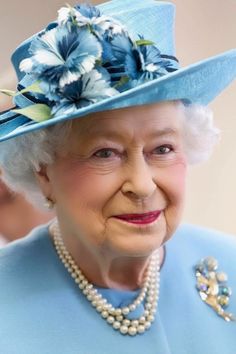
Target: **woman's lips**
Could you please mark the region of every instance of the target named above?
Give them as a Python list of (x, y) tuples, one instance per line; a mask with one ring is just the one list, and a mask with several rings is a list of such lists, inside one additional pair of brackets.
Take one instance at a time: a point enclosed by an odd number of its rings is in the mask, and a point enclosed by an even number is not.
[(153, 223), (158, 218), (161, 213), (161, 212), (159, 209), (158, 211), (148, 212), (149, 213), (135, 214), (128, 214), (118, 215), (114, 217), (116, 218), (125, 221), (129, 223), (142, 225), (147, 224)]

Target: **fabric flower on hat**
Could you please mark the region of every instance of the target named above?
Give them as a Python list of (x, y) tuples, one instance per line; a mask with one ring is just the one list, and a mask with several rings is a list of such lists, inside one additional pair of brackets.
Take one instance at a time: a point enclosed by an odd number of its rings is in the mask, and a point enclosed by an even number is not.
[(120, 93), (110, 86), (110, 77), (105, 69), (101, 69), (97, 70), (95, 69), (90, 72), (85, 74), (78, 80), (64, 86), (63, 90), (61, 92), (61, 100), (53, 107), (52, 112), (55, 116), (61, 114), (66, 114), (75, 112), (79, 108), (87, 106), (92, 103), (95, 103), (103, 99), (105, 99)]
[[(102, 45), (106, 48), (103, 52), (103, 59), (105, 63), (105, 66), (109, 72), (113, 81), (117, 83), (120, 89), (122, 91), (143, 83), (147, 81), (152, 80), (168, 73), (172, 66), (172, 61), (163, 58), (160, 51), (152, 42), (145, 40), (141, 37), (138, 41), (133, 41), (130, 37), (123, 33), (106, 40)], [(127, 79), (124, 86), (122, 84), (124, 75)], [(120, 81), (122, 85), (119, 85)]]
[[(29, 57), (21, 61), (20, 70), (25, 72), (32, 83), (21, 91), (29, 94), (35, 99), (32, 105), (18, 109), (16, 113), (21, 113), (31, 119), (38, 121), (42, 119), (49, 119), (62, 114), (76, 112), (79, 108), (93, 104), (133, 88), (138, 85), (166, 74), (171, 71), (172, 61), (163, 56), (154, 43), (139, 36), (136, 41), (125, 27), (120, 24), (117, 20), (101, 14), (98, 8), (88, 5), (79, 5), (73, 8), (69, 6), (60, 9), (58, 15), (58, 21), (53, 23), (32, 40), (29, 50)], [(21, 94), (19, 91), (16, 95)]]
[(75, 24), (80, 27), (86, 26), (90, 28), (93, 33), (99, 38), (101, 39), (105, 32), (109, 33), (111, 35), (122, 33), (126, 28), (116, 20), (107, 16), (101, 14), (100, 10), (96, 7), (85, 4), (81, 4), (74, 7), (75, 8), (65, 7), (61, 8), (58, 12), (59, 13), (58, 18), (58, 24), (66, 24), (68, 25)]
[[(145, 45), (141, 44), (134, 50), (138, 52), (137, 69), (138, 74), (137, 77), (140, 82), (152, 80), (167, 74), (172, 66), (172, 62), (167, 59), (162, 58), (160, 50), (154, 45)], [(142, 43), (142, 38), (139, 42)]]
[(86, 26), (87, 25), (91, 25), (94, 23), (96, 23), (101, 16), (99, 9), (93, 6), (88, 5), (84, 4), (80, 4), (82, 5), (77, 5), (73, 8), (69, 6), (65, 7), (62, 7), (58, 12), (58, 21), (59, 25), (63, 25), (68, 24), (68, 22), (74, 23), (80, 27)]
[(79, 79), (83, 74), (87, 73), (93, 69), (96, 61), (100, 59), (102, 51), (101, 45), (95, 37), (87, 28), (79, 29), (75, 26), (70, 29), (63, 27), (56, 27), (44, 33), (33, 41), (30, 49), (31, 57), (22, 61), (20, 65), (20, 70), (24, 71), (32, 75), (35, 79), (40, 81), (40, 86), (49, 99), (56, 100), (57, 98), (57, 92), (66, 85)]

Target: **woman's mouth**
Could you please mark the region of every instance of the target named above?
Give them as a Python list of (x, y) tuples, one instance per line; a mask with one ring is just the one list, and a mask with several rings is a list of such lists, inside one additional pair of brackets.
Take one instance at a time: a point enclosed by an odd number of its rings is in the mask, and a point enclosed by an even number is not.
[(118, 215), (114, 217), (116, 218), (123, 221), (134, 224), (143, 225), (150, 224), (157, 220), (161, 212), (159, 209), (158, 211), (148, 212), (149, 213), (135, 214), (128, 214)]

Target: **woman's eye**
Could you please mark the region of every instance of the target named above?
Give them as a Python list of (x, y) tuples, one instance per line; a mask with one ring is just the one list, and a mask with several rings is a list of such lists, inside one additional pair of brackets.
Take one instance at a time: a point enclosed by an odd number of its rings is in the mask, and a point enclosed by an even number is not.
[(95, 157), (102, 158), (106, 159), (111, 157), (114, 156), (114, 151), (110, 149), (102, 149), (100, 150), (95, 153), (94, 154)]
[(172, 150), (173, 152), (173, 149), (171, 145), (163, 145), (159, 147), (158, 146), (155, 150), (155, 153), (162, 155), (164, 155), (170, 153)]

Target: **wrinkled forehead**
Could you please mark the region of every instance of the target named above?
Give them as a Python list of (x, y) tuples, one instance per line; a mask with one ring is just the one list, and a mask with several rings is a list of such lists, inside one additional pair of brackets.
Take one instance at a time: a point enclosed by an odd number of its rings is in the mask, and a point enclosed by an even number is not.
[(136, 130), (137, 131), (148, 132), (167, 131), (165, 132), (177, 131), (181, 129), (184, 114), (183, 105), (178, 101), (169, 101), (151, 105), (139, 106), (124, 108), (111, 111), (98, 112), (87, 117), (76, 119), (73, 123), (73, 132), (80, 135), (80, 136), (89, 135), (89, 136), (119, 134), (123, 132)]

